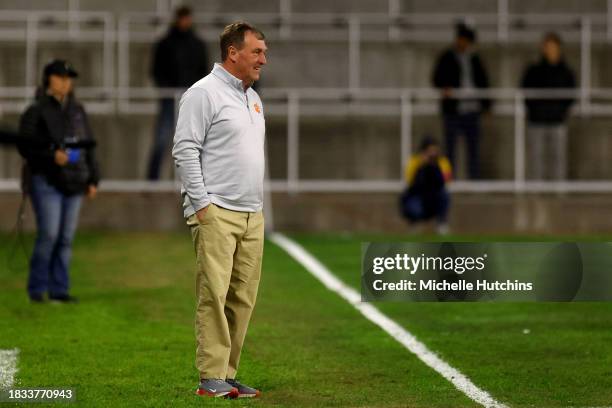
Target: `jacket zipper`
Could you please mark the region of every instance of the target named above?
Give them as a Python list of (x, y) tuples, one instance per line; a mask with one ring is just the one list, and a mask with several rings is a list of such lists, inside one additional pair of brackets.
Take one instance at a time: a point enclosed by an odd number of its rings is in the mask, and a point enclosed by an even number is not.
[(252, 124), (254, 123), (253, 120), (252, 114), (250, 110), (248, 96), (246, 92), (244, 93), (245, 97), (247, 110), (249, 114), (250, 122)]

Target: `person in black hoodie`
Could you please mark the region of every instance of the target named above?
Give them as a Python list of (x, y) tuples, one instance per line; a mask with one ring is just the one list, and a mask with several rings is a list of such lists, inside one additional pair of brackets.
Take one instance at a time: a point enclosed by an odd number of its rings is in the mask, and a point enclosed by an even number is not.
[[(565, 98), (559, 99), (542, 99), (526, 98), (527, 117), (528, 175), (530, 179), (541, 180), (546, 178), (560, 180), (565, 179), (567, 175), (567, 132), (566, 119), (574, 98)], [(549, 33), (544, 36), (541, 47), (541, 60), (527, 67), (522, 78), (522, 87), (542, 89), (546, 88), (559, 89), (574, 89), (576, 85), (574, 74), (563, 58), (561, 47), (561, 37), (555, 33)]]
[(489, 82), (487, 72), (479, 56), (473, 49), (476, 39), (476, 34), (474, 30), (462, 23), (457, 25), (456, 38), (454, 46), (444, 51), (438, 59), (434, 69), (432, 81), (434, 86), (442, 90), (441, 109), (444, 121), (445, 138), (447, 154), (452, 165), (455, 166), (455, 146), (457, 138), (461, 133), (466, 138), (469, 164), (468, 171), (470, 178), (475, 179), (480, 177), (479, 155), (480, 123), (480, 117), (483, 112), (490, 109), (491, 102), (488, 98), (468, 99), (453, 98), (453, 90), (459, 90), (465, 92), (489, 88)]
[(94, 153), (95, 144), (84, 108), (76, 100), (72, 91), (72, 82), (77, 73), (68, 62), (56, 59), (45, 66), (43, 74), (43, 86), (38, 90), (36, 100), (23, 114), (20, 121), (18, 149), (26, 161), (25, 183), (36, 216), (37, 236), (30, 262), (30, 270), (27, 290), (32, 302), (44, 302), (47, 293), (50, 300), (61, 302), (76, 302), (69, 292), (69, 268), (72, 242), (77, 226), (82, 198), (86, 194), (91, 198), (96, 197), (99, 172)]
[[(209, 62), (206, 44), (197, 36), (193, 29), (192, 10), (184, 6), (178, 8), (175, 13), (175, 19), (167, 34), (155, 44), (151, 71), (153, 79), (158, 88), (187, 88), (209, 73)], [(159, 111), (154, 138), (154, 142), (148, 166), (148, 180), (159, 180), (163, 156), (173, 136), (175, 121), (175, 107), (174, 98), (161, 97), (159, 107)]]

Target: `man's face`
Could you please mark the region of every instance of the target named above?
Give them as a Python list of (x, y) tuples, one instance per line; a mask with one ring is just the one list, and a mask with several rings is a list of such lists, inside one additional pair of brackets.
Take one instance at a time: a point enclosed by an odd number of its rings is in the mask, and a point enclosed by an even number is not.
[(191, 29), (193, 24), (193, 20), (191, 15), (187, 15), (181, 17), (177, 19), (176, 24), (177, 28), (181, 31), (187, 31)]
[(470, 41), (467, 37), (461, 36), (460, 36), (456, 38), (456, 47), (458, 51), (462, 53), (465, 52), (469, 50), (472, 44), (471, 39)]
[(246, 84), (250, 86), (256, 81), (260, 79), (261, 67), (267, 63), (266, 56), (267, 47), (264, 40), (260, 40), (250, 31), (245, 33), (244, 42), (242, 48), (234, 52), (230, 52), (230, 57), (234, 60), (237, 73), (239, 78)]
[(542, 52), (545, 58), (549, 63), (554, 64), (558, 63), (561, 58), (561, 49), (559, 45), (556, 41), (550, 40), (546, 40), (542, 45)]
[(57, 95), (63, 97), (69, 94), (72, 89), (72, 78), (68, 76), (53, 74), (49, 76), (49, 85), (48, 89), (52, 95)]
[(424, 156), (426, 161), (434, 162), (434, 161), (438, 159), (440, 152), (439, 146), (433, 144), (429, 146), (428, 146), (426, 150), (423, 153)]

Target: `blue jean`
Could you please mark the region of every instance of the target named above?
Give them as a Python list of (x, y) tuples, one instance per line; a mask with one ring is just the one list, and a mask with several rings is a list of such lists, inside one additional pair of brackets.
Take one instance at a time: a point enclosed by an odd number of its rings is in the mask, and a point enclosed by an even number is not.
[(173, 98), (162, 98), (160, 101), (158, 118), (157, 118), (153, 148), (150, 157), (148, 171), (148, 180), (158, 180), (160, 176), (162, 161), (165, 151), (169, 146), (174, 134), (175, 118), (175, 103)]
[(403, 212), (404, 214), (410, 221), (415, 222), (429, 219), (435, 217), (439, 222), (444, 223), (447, 221), (447, 217), (450, 204), (450, 194), (444, 189), (442, 189), (432, 197), (425, 198), (424, 196), (417, 194), (407, 194), (402, 198)]
[(479, 146), (480, 138), (480, 113), (467, 113), (465, 114), (448, 114), (444, 116), (445, 139), (447, 155), (453, 167), (456, 165), (455, 148), (457, 139), (462, 134), (465, 138), (467, 147), (468, 163), (468, 173), (470, 179), (478, 179), (480, 176), (480, 166), (479, 162), (480, 156)]
[(30, 271), (28, 283), (28, 291), (30, 295), (41, 295), (48, 290), (49, 296), (59, 296), (68, 294), (69, 288), (69, 276), (68, 272), (71, 255), (72, 242), (76, 231), (82, 199), (82, 195), (65, 195), (49, 184), (43, 175), (33, 175), (30, 194), (35, 214), (37, 227), (37, 236), (30, 264)]

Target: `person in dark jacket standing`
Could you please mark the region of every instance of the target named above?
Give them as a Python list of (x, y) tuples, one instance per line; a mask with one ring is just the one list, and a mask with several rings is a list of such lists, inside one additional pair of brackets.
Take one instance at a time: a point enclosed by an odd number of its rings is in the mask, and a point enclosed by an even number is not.
[(67, 61), (55, 60), (45, 66), (43, 74), (43, 85), (37, 94), (37, 99), (21, 116), (18, 149), (26, 160), (29, 176), (29, 192), (36, 218), (37, 230), (36, 242), (30, 263), (30, 271), (27, 289), (32, 302), (44, 302), (47, 292), (50, 301), (75, 302), (76, 298), (69, 294), (69, 268), (72, 242), (77, 227), (82, 197), (86, 194), (91, 198), (96, 196), (99, 173), (94, 153), (95, 144), (84, 108), (76, 101), (72, 92), (72, 82), (77, 73)]
[[(152, 75), (156, 86), (160, 88), (182, 88), (186, 89), (206, 75), (209, 71), (209, 63), (206, 45), (196, 34), (193, 29), (192, 10), (184, 6), (177, 9), (175, 13), (175, 19), (166, 36), (156, 43), (153, 54)], [(174, 133), (175, 117), (175, 107), (174, 98), (163, 97), (160, 99), (159, 112), (156, 127), (153, 148), (150, 158), (148, 169), (148, 180), (158, 180), (160, 176), (161, 165), (163, 156), (171, 141)]]
[(470, 178), (477, 179), (480, 175), (479, 157), (480, 117), (482, 113), (490, 108), (491, 103), (489, 99), (483, 98), (475, 99), (457, 98), (453, 97), (453, 92), (457, 90), (465, 93), (490, 87), (486, 70), (479, 56), (473, 49), (476, 39), (475, 31), (464, 24), (458, 24), (454, 47), (444, 51), (438, 59), (433, 74), (433, 85), (442, 90), (441, 111), (443, 115), (447, 154), (453, 166), (455, 166), (455, 147), (457, 138), (461, 133), (466, 138), (469, 164), (468, 171)]
[[(573, 102), (573, 98), (551, 99), (538, 99), (526, 98), (527, 115), (528, 175), (530, 179), (541, 180), (546, 178), (560, 180), (565, 179), (567, 175), (567, 130), (566, 121), (569, 110)], [(551, 89), (574, 89), (576, 85), (574, 74), (563, 58), (561, 47), (561, 37), (555, 33), (549, 33), (544, 36), (541, 47), (541, 60), (527, 67), (524, 73), (521, 84), (523, 88)]]

